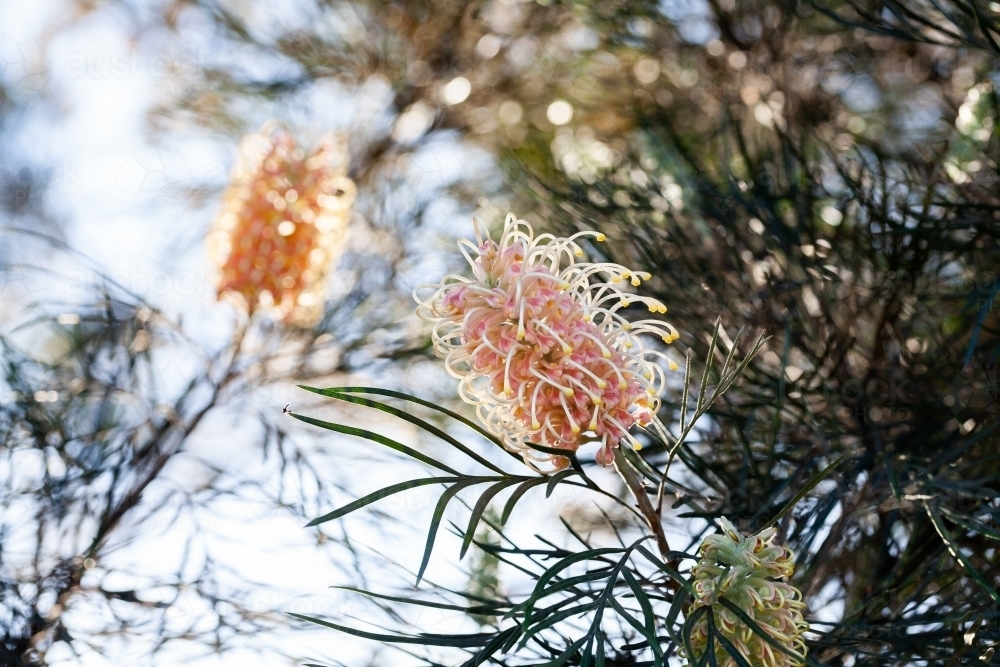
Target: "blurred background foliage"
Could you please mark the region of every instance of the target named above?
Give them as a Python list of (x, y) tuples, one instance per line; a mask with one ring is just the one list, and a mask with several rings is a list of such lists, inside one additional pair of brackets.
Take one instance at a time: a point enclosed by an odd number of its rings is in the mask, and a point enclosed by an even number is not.
[[(798, 553), (796, 583), (824, 622), (815, 624), (810, 656), (828, 665), (998, 664), (1000, 465), (997, 360), (1000, 355), (1000, 220), (996, 132), (1000, 5), (982, 0), (873, 2), (686, 0), (656, 2), (309, 2), (292, 5), (188, 0), (157, 3), (126, 1), (78, 3), (79, 19), (103, 11), (125, 17), (137, 39), (184, 54), (210, 48), (214, 56), (172, 72), (173, 84), (147, 118), (152, 136), (195, 131), (228, 142), (275, 116), (293, 127), (334, 116), (348, 137), (359, 197), (352, 229), (358, 247), (341, 264), (352, 285), (335, 294), (315, 331), (265, 331), (254, 352), (294, 349), (294, 363), (244, 382), (329, 379), (361, 369), (385, 385), (389, 367), (419, 363), (428, 343), (404, 313), (417, 275), (459, 264), (441, 255), (445, 239), (469, 233), (433, 225), (443, 200), (496, 224), (510, 209), (544, 230), (560, 233), (595, 228), (608, 235), (604, 258), (653, 272), (646, 292), (667, 304), (682, 346), (703, 357), (716, 316), (731, 336), (741, 325), (773, 336), (741, 382), (728, 393), (685, 456), (682, 482), (694, 492), (673, 497), (677, 517), (731, 518), (745, 531), (757, 529), (791, 489), (841, 455), (846, 461), (779, 525), (782, 539)], [(39, 366), (4, 344), (9, 384), (23, 400), (3, 403), (5, 451), (55, 449), (75, 475), (4, 496), (8, 503), (29, 495), (41, 537), (50, 521), (84, 527), (88, 537), (26, 584), (3, 582), (7, 655), (24, 656), (42, 632), (49, 642), (60, 639), (58, 616), (38, 611), (43, 587), (50, 586), (61, 606), (78, 588), (85, 557), (115, 525), (114, 508), (136, 513), (127, 492), (99, 491), (111, 501), (94, 510), (88, 474), (133, 479), (182, 442), (228, 379), (213, 370), (194, 375), (209, 388), (170, 398), (180, 421), (159, 417), (132, 421), (103, 395), (132, 390), (142, 373), (139, 331), (154, 341), (172, 336), (145, 304), (107, 298), (81, 319), (60, 362)], [(469, 586), (477, 595), (497, 590), (495, 562), (484, 551)], [(91, 434), (111, 457), (83, 462), (72, 446), (72, 431)], [(89, 389), (57, 407), (32, 402), (38, 391), (64, 390), (79, 378)], [(221, 184), (185, 184), (192, 206), (212, 206)], [(325, 345), (336, 358), (308, 369), (312, 351)], [(25, 211), (4, 203), (11, 225)], [(330, 472), (315, 468), (316, 489)], [(664, 421), (678, 408), (667, 399)]]

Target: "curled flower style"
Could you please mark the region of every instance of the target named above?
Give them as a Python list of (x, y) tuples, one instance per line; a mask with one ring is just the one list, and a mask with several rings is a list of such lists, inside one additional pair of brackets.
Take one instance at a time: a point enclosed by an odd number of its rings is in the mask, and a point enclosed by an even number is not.
[[(691, 633), (692, 656), (685, 656), (691, 664), (697, 664), (707, 649), (709, 629), (707, 614), (713, 614), (716, 631), (728, 640), (753, 667), (786, 667), (803, 664), (807, 649), (802, 636), (808, 625), (803, 618), (802, 611), (806, 606), (798, 589), (781, 580), (790, 577), (794, 571), (793, 555), (790, 550), (774, 543), (776, 529), (770, 528), (751, 536), (742, 536), (729, 521), (722, 517), (723, 533), (706, 537), (700, 548), (700, 560), (692, 570), (694, 587), (697, 597), (688, 614), (702, 607), (708, 608), (694, 624)], [(738, 607), (776, 642), (787, 649), (789, 653), (776, 649), (728, 609), (718, 603), (722, 597)], [(737, 663), (717, 639), (714, 644), (716, 661), (720, 667), (737, 667)]]
[[(605, 465), (613, 461), (613, 450), (622, 440), (639, 446), (628, 430), (635, 424), (648, 425), (656, 414), (665, 377), (658, 359), (674, 370), (677, 366), (661, 351), (647, 346), (644, 334), (651, 334), (668, 344), (679, 336), (673, 327), (658, 319), (631, 322), (624, 317), (624, 309), (633, 304), (645, 305), (651, 313), (666, 313), (666, 307), (657, 300), (624, 291), (624, 284), (639, 285), (651, 276), (616, 264), (581, 262), (584, 252), (576, 240), (588, 236), (602, 242), (603, 234), (586, 231), (565, 239), (546, 234), (535, 237), (530, 224), (509, 213), (500, 239), (494, 242), (475, 220), (477, 244), (462, 240), (459, 245), (472, 268), (473, 278), (447, 275), (440, 284), (417, 288), (418, 316), (433, 323), (432, 339), (436, 355), (443, 358), (450, 373), (460, 380), (459, 391), (464, 400), (476, 406), (479, 417), (510, 451), (520, 453), (530, 466), (566, 467), (568, 459), (533, 450), (528, 443), (572, 451), (591, 439), (601, 442), (596, 461)], [(434, 290), (425, 300), (418, 295), (422, 289)]]
[(340, 253), (356, 191), (354, 183), (346, 176), (347, 152), (344, 140), (330, 137), (324, 140), (315, 151), (306, 153), (288, 132), (267, 125), (259, 132), (247, 135), (240, 142), (239, 155), (231, 182), (223, 198), (223, 209), (208, 240), (209, 254), (218, 267), (217, 288), (219, 296), (235, 302), (250, 313), (260, 309), (270, 311), (285, 321), (301, 326), (311, 326), (320, 317), (327, 271)]

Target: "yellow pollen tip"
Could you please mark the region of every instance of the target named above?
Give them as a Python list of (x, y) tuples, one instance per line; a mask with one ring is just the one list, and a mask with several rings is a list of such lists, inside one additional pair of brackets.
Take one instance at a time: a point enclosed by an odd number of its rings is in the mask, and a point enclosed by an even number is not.
[(632, 329), (632, 324), (626, 321), (622, 323), (622, 326), (623, 330), (628, 331)]
[(638, 451), (642, 449), (642, 445), (638, 442), (634, 442), (633, 445), (633, 450)]
[(628, 299), (624, 298), (620, 300), (620, 304), (624, 307), (628, 307), (630, 305), (630, 301)]
[(632, 285), (634, 286), (638, 286), (641, 284), (641, 280), (636, 276), (633, 276), (631, 280)]
[(581, 249), (578, 248), (574, 250), (574, 255), (577, 257), (583, 257), (584, 253)]
[(580, 434), (580, 429), (578, 425), (573, 425), (571, 428), (572, 433), (576, 434)]
[(532, 429), (539, 429), (541, 426), (541, 424), (537, 421), (533, 421), (532, 424)]
[(605, 389), (607, 385), (606, 381), (600, 379), (597, 383), (598, 388), (601, 389)]
[(624, 379), (619, 382), (619, 387), (621, 390), (625, 390), (627, 388), (627, 384), (624, 380)]
[(613, 275), (611, 279), (613, 283), (614, 282), (620, 282), (622, 278), (618, 275)]
[(668, 366), (671, 371), (676, 371), (679, 367), (677, 363), (672, 360), (668, 360)]
[(588, 430), (594, 431), (597, 427), (597, 422), (593, 420), (592, 420), (588, 426)]
[(565, 397), (572, 397), (576, 394), (572, 388), (569, 388), (562, 390)]
[(605, 234), (601, 233), (598, 233), (595, 238), (598, 242), (603, 242), (607, 239), (606, 238)]
[(567, 345), (562, 347), (562, 350), (564, 354), (570, 354), (573, 352), (573, 348)]
[(607, 349), (603, 350), (602, 355), (605, 358), (609, 358), (612, 356), (610, 350), (605, 350)]
[(659, 312), (659, 307), (654, 303), (652, 303), (648, 305), (648, 310), (651, 312)]

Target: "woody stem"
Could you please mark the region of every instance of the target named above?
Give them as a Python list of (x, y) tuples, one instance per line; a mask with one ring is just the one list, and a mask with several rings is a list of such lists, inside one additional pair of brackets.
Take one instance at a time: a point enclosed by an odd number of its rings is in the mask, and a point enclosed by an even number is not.
[(636, 501), (639, 509), (653, 533), (659, 550), (664, 559), (668, 562), (672, 561), (669, 555), (670, 550), (660, 519), (660, 515), (654, 507), (645, 490), (642, 482), (634, 469), (625, 457), (620, 448), (615, 448), (614, 453), (614, 463), (617, 471), (628, 487)]

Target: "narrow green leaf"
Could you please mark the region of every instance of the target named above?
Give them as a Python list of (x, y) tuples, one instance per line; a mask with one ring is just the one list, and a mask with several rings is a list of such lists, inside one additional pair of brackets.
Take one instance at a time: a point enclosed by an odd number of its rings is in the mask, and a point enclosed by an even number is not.
[(684, 375), (682, 385), (682, 394), (680, 404), (679, 426), (681, 434), (686, 431), (686, 417), (690, 393), (690, 381), (692, 366), (693, 350), (689, 348), (686, 353)]
[(567, 469), (550, 476), (547, 483), (545, 497), (548, 498), (550, 497), (557, 484), (569, 477), (578, 474), (576, 470), (572, 469)]
[(620, 617), (624, 619), (627, 623), (644, 637), (650, 647), (654, 652), (654, 665), (662, 665), (662, 651), (656, 638), (655, 633), (650, 633), (643, 623), (640, 622), (626, 610), (616, 598), (612, 597), (610, 599), (611, 604)]
[(677, 634), (674, 626), (683, 607), (684, 602), (688, 596), (687, 590), (680, 590), (676, 592), (665, 620), (665, 625), (668, 633), (673, 641), (679, 646), (683, 645), (682, 639)]
[(506, 488), (515, 484), (522, 482), (524, 478), (515, 478), (513, 479), (503, 480), (492, 485), (481, 495), (477, 503), (473, 508), (469, 523), (465, 533), (460, 553), (460, 560), (464, 557), (474, 537), (476, 529), (482, 517), (490, 502), (495, 496)]
[(521, 483), (514, 491), (508, 500), (500, 519), (501, 526), (505, 525), (516, 504), (527, 491), (546, 482), (547, 478), (543, 477), (539, 477)]
[(379, 490), (309, 522), (306, 527), (312, 527), (339, 518), (379, 500), (406, 490), (431, 484), (456, 482), (462, 479), (461, 477), (433, 477), (407, 481), (389, 486)]
[(543, 619), (530, 626), (525, 632), (518, 646), (522, 648), (532, 636), (556, 624), (561, 621), (574, 616), (580, 616), (596, 608), (601, 603), (598, 601), (590, 601), (558, 612), (546, 615)]
[(294, 419), (331, 431), (355, 436), (381, 444), (392, 449), (431, 466), (453, 475), (462, 476), (459, 472), (411, 448), (396, 441), (376, 433), (366, 430), (333, 423), (308, 417), (294, 413), (289, 413)]
[(708, 607), (699, 607), (687, 618), (682, 629), (682, 638), (688, 661), (693, 663), (696, 659), (690, 639), (690, 637), (694, 624), (708, 611)]
[(586, 635), (585, 637), (573, 642), (566, 650), (551, 661), (536, 665), (533, 667), (560, 667), (567, 662), (570, 658), (574, 656), (583, 644), (589, 639)]
[(527, 601), (524, 624), (527, 627), (535, 601), (544, 595), (546, 585), (560, 572), (577, 563), (595, 559), (600, 556), (616, 553), (622, 553), (626, 550), (618, 548), (603, 548), (577, 553), (562, 559), (548, 569), (539, 577), (532, 595)]
[(607, 578), (616, 569), (613, 567), (608, 567), (603, 569), (589, 572), (560, 580), (551, 586), (512, 607), (504, 616), (511, 616), (525, 610), (530, 606), (540, 600), (567, 589), (573, 588), (581, 584)]
[(636, 550), (648, 560), (671, 578), (678, 582), (693, 598), (697, 597), (693, 588), (689, 582), (678, 572), (664, 563), (645, 547), (641, 545)]
[(326, 627), (355, 636), (376, 641), (394, 643), (414, 644), (426, 646), (438, 646), (460, 648), (473, 648), (482, 646), (494, 635), (490, 633), (469, 634), (461, 635), (430, 635), (410, 636), (373, 633), (333, 623), (309, 616), (293, 613), (287, 613), (291, 617)]
[(720, 643), (729, 656), (737, 663), (737, 667), (753, 667), (733, 644), (730, 640), (716, 630), (713, 623), (714, 636)]
[(721, 314), (716, 320), (706, 359), (706, 362), (700, 384), (695, 408), (698, 413), (704, 410), (704, 400), (712, 367), (714, 363), (714, 355), (718, 344), (719, 334), (721, 327)]
[(421, 600), (399, 596), (393, 596), (376, 593), (367, 590), (349, 586), (331, 586), (330, 588), (358, 593), (365, 596), (400, 603), (472, 614), (496, 616), (500, 614), (499, 609), (509, 607), (506, 603), (495, 605), (484, 605), (467, 607), (458, 605)]
[(936, 530), (950, 553), (963, 567), (987, 592), (991, 596), (995, 603), (1000, 604), (1000, 595), (972, 565), (959, 547), (955, 546), (954, 539), (944, 524), (936, 509), (932, 508), (929, 503), (924, 503), (924, 507)]
[(786, 514), (821, 481), (843, 461), (844, 456), (840, 455), (831, 463), (822, 470), (815, 474), (795, 496), (769, 521), (758, 530), (763, 530), (775, 524)]
[(707, 648), (705, 656), (708, 660), (710, 667), (718, 667), (716, 654), (715, 643), (716, 631), (714, 610), (711, 610), (707, 615), (708, 635)]
[(441, 520), (448, 503), (462, 490), (468, 487), (482, 482), (479, 480), (463, 480), (452, 485), (443, 493), (435, 508), (429, 528), (422, 560), (417, 576), (416, 584), (419, 585), (428, 564)]
[(487, 431), (479, 424), (463, 416), (440, 405), (405, 393), (374, 387), (334, 387), (324, 390), (329, 392), (344, 393), (355, 393), (386, 396), (414, 403), (441, 413), (460, 422), (476, 431), (484, 437), (502, 448), (502, 444), (498, 438)]
[(499, 474), (506, 475), (505, 471), (475, 452), (441, 429), (409, 413), (384, 403), (346, 393), (342, 391), (315, 388), (299, 385), (299, 387), (307, 391), (339, 400), (369, 407), (379, 410), (413, 424), (443, 440), (462, 452), (482, 465)]
[(656, 664), (662, 664), (662, 650), (659, 644), (656, 640), (656, 630), (655, 619), (650, 601), (634, 576), (628, 569), (622, 568), (622, 574), (628, 585), (632, 591), (641, 607), (644, 619), (645, 633), (652, 649), (657, 659)]

